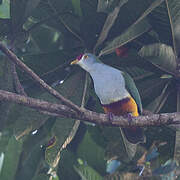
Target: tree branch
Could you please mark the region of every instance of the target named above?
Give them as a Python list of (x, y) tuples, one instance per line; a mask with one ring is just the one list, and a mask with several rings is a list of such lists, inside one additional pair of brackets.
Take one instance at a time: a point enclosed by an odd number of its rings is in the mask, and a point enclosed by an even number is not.
[(62, 95), (52, 88), (41, 79), (40, 79), (38, 75), (37, 75), (28, 67), (11, 51), (5, 46), (0, 42), (0, 50), (14, 63), (23, 71), (24, 71), (34, 80), (42, 87), (51, 94), (58, 99), (64, 104), (71, 108), (77, 112), (81, 113), (81, 109), (76, 105), (69, 100), (63, 97)]
[(141, 116), (135, 117), (133, 118), (131, 123), (130, 124), (128, 119), (122, 116), (115, 116), (113, 117), (113, 121), (110, 121), (107, 115), (105, 114), (93, 112), (85, 109), (82, 110), (83, 113), (77, 113), (70, 108), (68, 106), (59, 104), (51, 103), (42, 100), (31, 98), (6, 91), (0, 90), (0, 100), (17, 103), (37, 110), (50, 112), (52, 116), (55, 113), (56, 116), (82, 120), (82, 121), (86, 121), (92, 123), (108, 126), (124, 127), (137, 126), (141, 127), (148, 126), (156, 126), (165, 125), (176, 124), (180, 124), (180, 113), (172, 113), (154, 114), (146, 116)]

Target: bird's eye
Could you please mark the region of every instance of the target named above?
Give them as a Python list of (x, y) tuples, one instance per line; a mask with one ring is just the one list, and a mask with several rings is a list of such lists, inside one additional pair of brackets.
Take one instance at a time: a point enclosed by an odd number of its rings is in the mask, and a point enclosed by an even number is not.
[(84, 55), (84, 59), (87, 59), (88, 57), (88, 55)]

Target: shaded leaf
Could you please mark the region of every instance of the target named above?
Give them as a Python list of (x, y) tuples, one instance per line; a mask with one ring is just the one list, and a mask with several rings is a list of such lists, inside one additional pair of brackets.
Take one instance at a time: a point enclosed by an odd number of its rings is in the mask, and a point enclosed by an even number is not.
[[(30, 108), (21, 106), (16, 104), (13, 110), (10, 115), (9, 119), (14, 116), (19, 118), (16, 119), (16, 123), (14, 126), (15, 133), (17, 138), (19, 138), (27, 134), (31, 131), (39, 128), (49, 117), (48, 115), (41, 114), (37, 111)], [(82, 70), (78, 73), (73, 75), (64, 81), (64, 83), (57, 86), (56, 89), (58, 91), (67, 98), (72, 100), (74, 103), (78, 104), (81, 102), (82, 92), (83, 84), (84, 80), (80, 78), (84, 75), (82, 75)], [(33, 96), (33, 97), (45, 100), (54, 103), (60, 102), (59, 101), (47, 92), (41, 91), (40, 91), (37, 87), (36, 92)], [(64, 119), (65, 123), (66, 122), (68, 127), (68, 123), (72, 125), (69, 126), (72, 128), (74, 120), (70, 121), (72, 120), (67, 121)], [(56, 122), (61, 124), (64, 121), (59, 118), (60, 119)], [(76, 91), (77, 87), (81, 89), (81, 91)], [(58, 133), (58, 136), (64, 137)], [(30, 91), (31, 89), (33, 87), (30, 87)], [(77, 94), (76, 95), (76, 96), (73, 95)], [(26, 115), (29, 114), (28, 116)]]
[(77, 163), (76, 155), (66, 149), (64, 149), (63, 151), (62, 149), (61, 155), (61, 159), (58, 166), (58, 172), (57, 170), (58, 175), (60, 178), (60, 180), (69, 180), (67, 179), (79, 180), (80, 178), (80, 177), (76, 171), (75, 172), (73, 165), (74, 167)]
[(175, 38), (176, 35), (174, 31), (176, 21), (180, 15), (180, 2), (177, 0), (167, 0), (163, 3), (152, 12), (148, 18), (149, 18), (149, 21), (153, 27), (153, 29), (157, 32), (162, 43), (165, 43), (169, 45), (173, 46), (174, 50), (176, 50), (176, 45)]
[[(150, 76), (146, 78), (136, 82), (136, 85), (138, 89), (141, 96), (141, 97), (143, 104), (143, 108), (144, 108), (151, 102), (161, 94), (165, 86), (169, 80), (165, 79), (161, 79), (160, 77), (152, 75), (153, 76)], [(153, 88), (153, 92), (152, 90)]]
[[(45, 154), (46, 158), (46, 160), (50, 165), (54, 167), (56, 164), (55, 159), (59, 157), (59, 154), (63, 147), (64, 149), (68, 143), (69, 144), (76, 132), (79, 125), (79, 121), (78, 123), (74, 120), (73, 119), (61, 118), (57, 118), (55, 125), (53, 126), (52, 133), (57, 138), (56, 145), (51, 148), (46, 150)], [(64, 96), (69, 99), (76, 104), (80, 106), (81, 105), (84, 87), (85, 78), (84, 73), (85, 72), (80, 71), (68, 79), (64, 82), (62, 87), (60, 88), (59, 89)], [(77, 90), (78, 88), (78, 92)]]
[(49, 180), (49, 176), (48, 176), (44, 174), (41, 174), (36, 176), (31, 180)]
[[(3, 38), (4, 38), (5, 35), (9, 34), (11, 25), (9, 24), (11, 24), (11, 20), (9, 19), (0, 19), (0, 28), (1, 26), (0, 31), (0, 37)], [(1, 52), (0, 54), (1, 56)]]
[(72, 4), (74, 8), (75, 14), (80, 15), (78, 16), (82, 16), (82, 13), (80, 4), (80, 0), (72, 0)]
[[(81, 25), (81, 30), (80, 28), (81, 35), (84, 41), (85, 45), (85, 46), (88, 50), (92, 51), (96, 43), (103, 26), (107, 16), (106, 15), (106, 14), (94, 12), (95, 13), (93, 13), (86, 17), (86, 15), (83, 19)], [(91, 29), (91, 31), (88, 30)]]
[(86, 132), (86, 133), (82, 141), (79, 145), (77, 151), (77, 157), (81, 159), (82, 159), (83, 162), (87, 162), (87, 164), (99, 172), (99, 173), (104, 174), (105, 174), (106, 168), (106, 163), (104, 158), (105, 156), (105, 150), (94, 142), (89, 133), (90, 132)]
[(0, 18), (10, 18), (10, 0), (2, 0), (2, 3), (0, 5)]
[[(6, 56), (0, 56), (0, 89), (1, 89), (12, 92), (14, 91), (13, 82), (12, 68), (12, 64), (8, 59)], [(2, 101), (0, 103), (0, 125), (1, 123), (0, 130), (1, 130), (7, 126), (8, 126), (9, 122), (8, 121), (8, 115), (10, 111), (12, 108), (13, 104), (8, 102)]]
[(32, 13), (35, 8), (37, 7), (40, 2), (40, 0), (28, 0), (27, 5), (26, 3), (25, 15), (23, 16), (28, 17), (32, 14)]
[[(174, 154), (174, 158), (179, 164), (180, 162), (180, 136), (179, 125), (175, 125), (176, 129), (177, 127), (175, 142)], [(177, 112), (180, 112), (180, 94), (179, 89), (178, 87), (177, 94)]]
[(139, 55), (145, 59), (146, 59), (150, 62), (156, 66), (160, 69), (166, 72), (173, 73), (175, 73), (176, 67), (176, 58), (172, 48), (171, 47), (164, 44), (157, 43), (155, 44), (145, 46), (139, 51)]
[[(51, 71), (54, 69), (54, 71), (57, 67), (59, 72), (59, 79), (63, 78), (64, 71), (61, 70), (64, 69), (64, 65), (70, 57), (63, 52), (65, 51), (61, 51), (57, 50), (59, 51), (48, 52), (40, 53), (30, 54), (22, 55), (23, 62), (25, 62), (27, 66), (31, 68), (36, 73), (39, 75), (42, 75)], [(23, 80), (28, 78), (23, 74), (25, 73), (20, 72), (20, 79)], [(49, 63), (49, 59), (51, 59), (51, 63)]]
[[(36, 133), (32, 133), (27, 136), (23, 144), (23, 151), (21, 155), (21, 157), (18, 169), (16, 175), (16, 180), (21, 180), (25, 179), (30, 180), (35, 176), (41, 171), (40, 165), (44, 163), (44, 146), (47, 141), (49, 136), (50, 136), (50, 131), (52, 128), (55, 122), (55, 119), (57, 118), (49, 118), (44, 125), (40, 128), (36, 130)], [(49, 166), (46, 165), (47, 170), (48, 172)]]
[(117, 17), (121, 7), (129, 0), (121, 0), (118, 5), (118, 7), (117, 5), (111, 13), (109, 13), (108, 17), (107, 17), (104, 25), (101, 32), (96, 44), (94, 48), (94, 50), (101, 44), (103, 43), (107, 36), (109, 32), (109, 31), (113, 25)]
[(103, 12), (108, 13), (114, 9), (118, 4), (119, 3), (115, 0), (109, 0), (111, 1), (103, 0), (98, 0), (97, 11), (98, 12)]
[(159, 113), (159, 112), (163, 106), (167, 99), (170, 94), (170, 90), (168, 89), (169, 83), (168, 81), (167, 83), (159, 96), (152, 101), (147, 107), (146, 105), (146, 109), (147, 109), (154, 113)]
[(2, 169), (0, 175), (0, 179), (7, 180), (14, 179), (14, 178), (17, 168), (20, 156), (20, 155), (22, 148), (22, 143), (17, 141), (13, 135), (10, 139), (6, 148), (4, 161)]
[(143, 11), (142, 15), (129, 27), (124, 33), (117, 37), (111, 42), (101, 51), (99, 56), (106, 54), (108, 54), (114, 51), (115, 51), (115, 49), (136, 38), (145, 32), (149, 30), (150, 26), (149, 25), (146, 21), (147, 20), (143, 20), (147, 15), (163, 2), (165, 0), (159, 0), (157, 1), (152, 1), (152, 3), (147, 7), (145, 11)]
[(131, 28), (130, 26), (126, 32), (119, 36), (109, 43), (108, 44), (104, 49), (102, 49), (99, 55), (99, 56), (109, 54), (115, 51), (116, 49), (117, 48), (124, 45), (125, 44), (133, 40), (144, 33), (148, 31), (150, 27), (148, 23), (147, 24), (146, 20), (143, 20), (136, 24), (136, 23), (131, 26)]
[(79, 174), (82, 179), (83, 180), (93, 180), (91, 179), (96, 180), (103, 180), (103, 177), (96, 171), (91, 167), (87, 165), (81, 165), (77, 166), (74, 166), (75, 171)]
[(153, 170), (152, 174), (154, 175), (158, 175), (167, 174), (173, 171), (177, 166), (176, 162), (172, 160), (169, 160), (167, 161), (160, 167), (154, 170)]
[(16, 0), (12, 0), (14, 1), (11, 1), (10, 12), (12, 21), (13, 31), (17, 33), (17, 32), (22, 30), (22, 27), (24, 23), (28, 17), (29, 16), (30, 16), (32, 12), (36, 7), (40, 1), (41, 0), (24, 0), (20, 1)]

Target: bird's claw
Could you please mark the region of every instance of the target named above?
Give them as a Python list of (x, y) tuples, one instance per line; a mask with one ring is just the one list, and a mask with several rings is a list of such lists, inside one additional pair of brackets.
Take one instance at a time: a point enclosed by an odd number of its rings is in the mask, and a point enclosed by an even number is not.
[(123, 116), (128, 119), (128, 122), (130, 125), (133, 119), (133, 117), (132, 113), (128, 113), (124, 115)]
[(109, 112), (107, 113), (108, 119), (111, 123), (112, 122), (114, 118), (113, 119), (114, 114), (111, 112)]

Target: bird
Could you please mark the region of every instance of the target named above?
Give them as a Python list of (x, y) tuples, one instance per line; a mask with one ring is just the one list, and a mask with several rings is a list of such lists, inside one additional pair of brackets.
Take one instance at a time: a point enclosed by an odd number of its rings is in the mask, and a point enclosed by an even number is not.
[[(132, 120), (131, 118), (139, 116), (142, 112), (142, 105), (140, 96), (137, 88), (135, 84), (133, 79), (131, 78), (129, 74), (111, 66), (105, 64), (100, 61), (96, 55), (89, 53), (85, 53), (79, 55), (76, 59), (71, 62), (71, 65), (77, 64), (82, 68), (89, 73), (93, 81), (94, 85), (95, 92), (99, 99), (103, 109), (105, 113), (110, 115), (123, 116), (131, 117), (128, 119)], [(122, 131), (128, 142), (134, 144), (138, 144), (144, 142), (145, 138), (143, 129), (139, 127), (129, 127), (125, 128), (121, 128)]]

